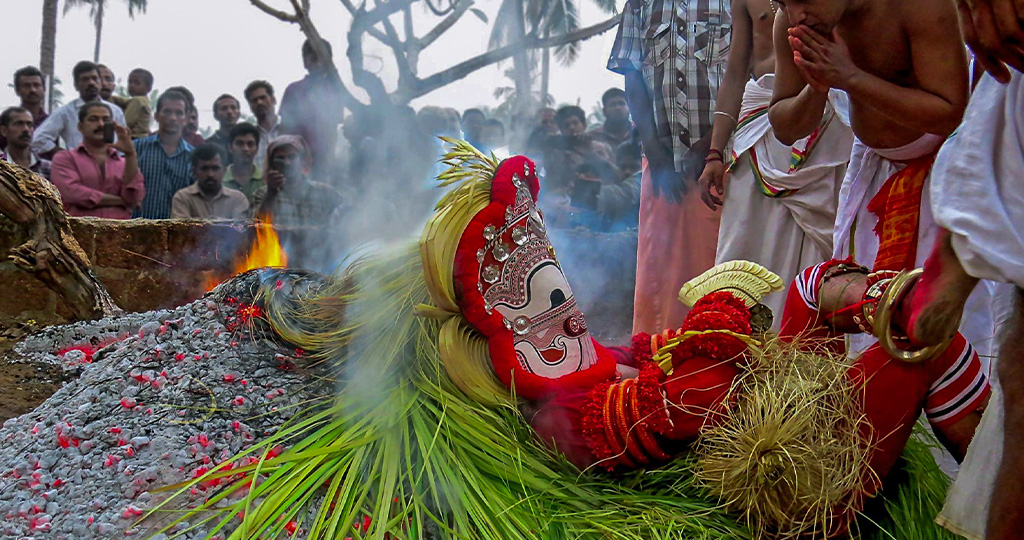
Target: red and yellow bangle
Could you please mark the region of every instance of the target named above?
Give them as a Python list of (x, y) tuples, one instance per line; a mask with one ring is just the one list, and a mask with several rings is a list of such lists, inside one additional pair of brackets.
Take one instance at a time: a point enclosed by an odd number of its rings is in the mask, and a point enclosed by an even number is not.
[(641, 445), (650, 457), (659, 462), (664, 462), (669, 460), (670, 456), (663, 451), (655, 438), (645, 415), (642, 411), (639, 400), (639, 389), (634, 387), (630, 395), (630, 403), (634, 416), (633, 421), (636, 433)]
[(618, 462), (630, 468), (635, 468), (636, 464), (628, 456), (626, 450), (626, 443), (618, 436), (619, 434), (615, 424), (615, 412), (620, 384), (612, 384), (608, 388), (603, 409), (603, 418), (605, 426), (605, 432), (611, 453), (610, 460)]
[(636, 425), (631, 413), (631, 409), (628, 405), (629, 396), (633, 393), (633, 384), (636, 380), (628, 379), (622, 383), (618, 392), (616, 410), (619, 415), (618, 420), (618, 426), (620, 430), (621, 439), (625, 441), (627, 453), (637, 462), (642, 465), (647, 465), (650, 461), (649, 457), (639, 444), (638, 439), (635, 435), (635, 429)]
[(705, 158), (705, 164), (713, 161), (722, 162), (724, 157), (722, 151), (715, 149), (710, 149), (708, 154)]

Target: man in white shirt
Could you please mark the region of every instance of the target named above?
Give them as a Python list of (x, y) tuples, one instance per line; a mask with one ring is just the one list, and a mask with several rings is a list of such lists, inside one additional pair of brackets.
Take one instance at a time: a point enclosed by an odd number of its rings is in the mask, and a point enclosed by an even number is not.
[(73, 149), (82, 143), (82, 135), (78, 128), (78, 111), (85, 103), (99, 101), (107, 104), (113, 112), (113, 119), (116, 124), (125, 125), (123, 113), (119, 107), (102, 100), (100, 93), (102, 85), (98, 66), (92, 62), (81, 61), (73, 69), (74, 87), (80, 93), (78, 98), (56, 110), (37, 128), (33, 137), (31, 148), (36, 153), (45, 156), (58, 149), (58, 139), (63, 140), (63, 148)]
[(244, 90), (244, 95), (257, 122), (257, 126), (260, 132), (259, 145), (255, 160), (255, 165), (267, 170), (265, 162), (269, 143), (280, 135), (280, 119), (276, 112), (277, 103), (273, 87), (268, 81), (257, 80), (250, 83)]

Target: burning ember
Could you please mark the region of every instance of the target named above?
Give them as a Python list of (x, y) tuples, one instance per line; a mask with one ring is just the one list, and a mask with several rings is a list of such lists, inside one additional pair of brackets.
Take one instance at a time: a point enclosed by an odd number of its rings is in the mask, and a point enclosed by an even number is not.
[(240, 259), (235, 265), (230, 276), (225, 276), (218, 278), (209, 279), (206, 284), (206, 291), (211, 290), (222, 282), (229, 278), (252, 269), (267, 267), (285, 267), (288, 263), (288, 258), (280, 243), (278, 235), (270, 222), (256, 223), (256, 237), (248, 253), (244, 259)]

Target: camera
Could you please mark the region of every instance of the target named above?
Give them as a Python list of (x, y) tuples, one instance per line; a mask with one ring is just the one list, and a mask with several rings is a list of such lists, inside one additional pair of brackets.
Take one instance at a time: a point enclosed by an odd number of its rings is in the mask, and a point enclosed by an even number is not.
[(103, 128), (103, 141), (108, 144), (111, 144), (115, 142), (115, 128), (114, 123), (110, 121), (105, 121)]

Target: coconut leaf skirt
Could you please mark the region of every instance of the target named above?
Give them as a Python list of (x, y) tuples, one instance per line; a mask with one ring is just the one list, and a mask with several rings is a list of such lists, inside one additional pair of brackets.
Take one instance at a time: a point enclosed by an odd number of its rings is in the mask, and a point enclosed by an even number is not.
[[(301, 299), (274, 297), (274, 286), (263, 291), (270, 324), (276, 332), (328, 364), (336, 377), (338, 392), (296, 414), (295, 419), (267, 439), (186, 484), (168, 487), (172, 496), (150, 512), (171, 512), (165, 534), (245, 539), (253, 538), (514, 540), (519, 539), (743, 539), (771, 537), (772, 531), (752, 530), (696, 481), (697, 458), (689, 453), (660, 468), (613, 476), (596, 470), (580, 471), (538, 444), (512, 399), (503, 405), (485, 405), (462, 392), (447, 375), (437, 341), (444, 320), (419, 315), (416, 308), (429, 300), (418, 250), (409, 249), (390, 256), (369, 258), (351, 265), (347, 274)], [(954, 537), (933, 524), (948, 489), (949, 478), (936, 466), (923, 430), (910, 443), (882, 495), (871, 500), (849, 534), (869, 539), (930, 540)], [(193, 487), (215, 478), (222, 482), (193, 508), (175, 511)]]

